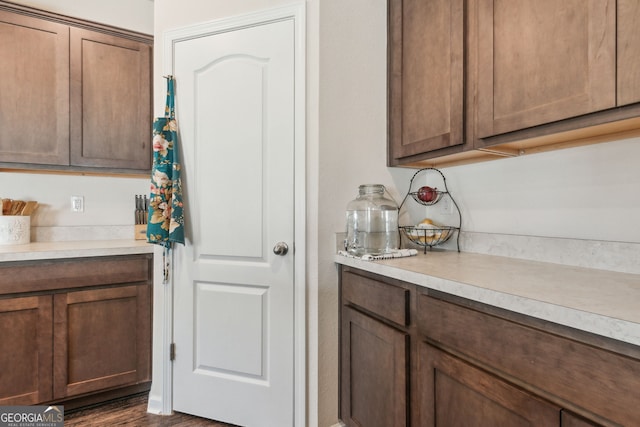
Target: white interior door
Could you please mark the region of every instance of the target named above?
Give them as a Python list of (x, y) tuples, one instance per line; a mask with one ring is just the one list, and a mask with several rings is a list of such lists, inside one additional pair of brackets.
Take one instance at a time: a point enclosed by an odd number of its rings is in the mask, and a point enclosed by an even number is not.
[[(173, 73), (176, 79), (176, 111), (183, 156), (188, 243), (176, 248), (174, 254), (174, 337), (176, 353), (173, 369), (173, 409), (242, 426), (291, 426), (294, 422), (294, 100), (294, 23), (292, 18), (190, 37), (173, 44)], [(289, 246), (286, 254), (276, 255), (273, 249), (280, 241)]]

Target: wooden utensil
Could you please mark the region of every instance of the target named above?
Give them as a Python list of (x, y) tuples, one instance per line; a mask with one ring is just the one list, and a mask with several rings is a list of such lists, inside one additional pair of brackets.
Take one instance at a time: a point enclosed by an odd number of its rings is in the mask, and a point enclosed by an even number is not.
[(2, 199), (2, 214), (5, 215), (9, 215), (10, 213), (12, 202), (12, 200), (7, 198), (3, 198), (5, 199)]
[(9, 212), (10, 212), (9, 215), (20, 215), (23, 209), (26, 204), (26, 202), (21, 200), (12, 200)]
[(38, 205), (38, 201), (27, 201), (20, 214), (20, 215), (25, 216), (29, 216), (34, 212)]

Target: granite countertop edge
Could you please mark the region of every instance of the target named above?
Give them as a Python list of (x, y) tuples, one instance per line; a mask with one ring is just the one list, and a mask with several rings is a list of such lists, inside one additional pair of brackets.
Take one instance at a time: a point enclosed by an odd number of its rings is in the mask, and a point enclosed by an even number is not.
[(640, 275), (577, 267), (481, 254), (448, 252), (434, 253), (413, 257), (376, 261), (366, 261), (335, 254), (334, 261), (339, 264), (356, 268), (511, 311), (635, 345), (640, 345)]
[(145, 254), (154, 252), (154, 245), (148, 243), (144, 240), (123, 239), (119, 240), (92, 240), (72, 241), (50, 242), (37, 242), (21, 245), (8, 245), (0, 246), (0, 262), (29, 261), (52, 259), (79, 258), (84, 257), (106, 256), (136, 254)]

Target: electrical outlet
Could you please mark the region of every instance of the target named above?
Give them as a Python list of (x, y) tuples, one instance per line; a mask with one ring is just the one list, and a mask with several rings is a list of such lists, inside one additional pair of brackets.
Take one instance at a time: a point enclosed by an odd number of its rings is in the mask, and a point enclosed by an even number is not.
[(74, 212), (84, 212), (84, 197), (82, 196), (71, 196), (71, 211)]

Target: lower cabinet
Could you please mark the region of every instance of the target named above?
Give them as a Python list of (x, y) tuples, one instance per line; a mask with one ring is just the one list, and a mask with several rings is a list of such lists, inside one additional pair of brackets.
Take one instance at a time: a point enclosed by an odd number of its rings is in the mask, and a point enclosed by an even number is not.
[(340, 379), (341, 385), (340, 412), (342, 421), (349, 427), (365, 426), (378, 427), (404, 427), (410, 425), (408, 395), (410, 342), (407, 316), (409, 291), (405, 287), (391, 285), (349, 272), (343, 272), (341, 284), (341, 334)]
[(420, 406), (424, 409), (420, 425), (456, 427), (493, 426), (517, 427), (522, 426), (550, 426), (559, 425), (560, 413), (561, 408), (551, 404), (472, 365), (454, 356), (422, 342), (419, 359), (421, 366), (419, 377), (421, 395)]
[[(152, 255), (133, 255), (118, 257), (104, 257), (35, 263), (0, 263), (0, 405), (29, 405), (50, 402), (67, 402), (71, 399), (85, 398), (87, 402), (99, 401), (101, 392), (107, 399), (149, 388), (151, 375), (151, 347)], [(16, 281), (21, 283), (27, 292), (15, 293)]]
[(58, 399), (136, 383), (150, 377), (148, 340), (150, 335), (150, 286), (127, 286), (72, 292), (54, 296), (54, 398)]
[(349, 426), (362, 426), (383, 427), (394, 426), (403, 427), (407, 425), (407, 408), (406, 393), (408, 377), (407, 364), (409, 351), (408, 346), (409, 342), (407, 334), (348, 307), (343, 312), (342, 322), (343, 326), (342, 343), (345, 350), (342, 356), (343, 369), (342, 374), (342, 397), (343, 420)]
[(0, 299), (0, 406), (21, 404), (28, 405), (52, 400), (52, 359), (53, 355), (52, 336), (52, 296), (39, 296)]
[(464, 299), (341, 265), (340, 270), (340, 417), (348, 427), (407, 426), (485, 427), (552, 426), (575, 427), (612, 426), (635, 426), (640, 418), (640, 351), (639, 347)]

